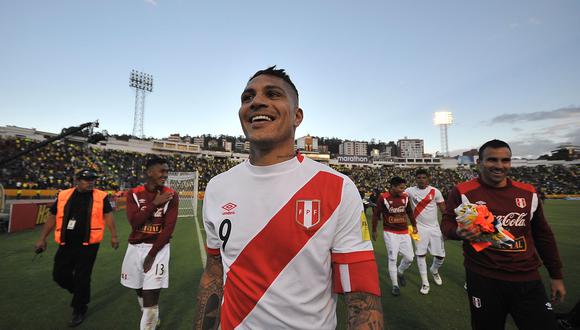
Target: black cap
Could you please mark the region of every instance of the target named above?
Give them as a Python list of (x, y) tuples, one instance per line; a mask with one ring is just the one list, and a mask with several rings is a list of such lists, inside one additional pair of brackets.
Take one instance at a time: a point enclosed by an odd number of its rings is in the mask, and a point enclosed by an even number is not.
[(94, 171), (90, 169), (83, 169), (78, 172), (77, 171), (76, 178), (79, 179), (95, 179), (99, 177), (97, 173)]

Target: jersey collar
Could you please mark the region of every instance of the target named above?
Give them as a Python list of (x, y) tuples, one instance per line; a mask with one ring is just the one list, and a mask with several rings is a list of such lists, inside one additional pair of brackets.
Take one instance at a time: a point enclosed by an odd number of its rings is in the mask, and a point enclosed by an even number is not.
[(283, 162), (271, 165), (263, 166), (257, 166), (250, 163), (249, 159), (245, 161), (245, 165), (248, 170), (253, 174), (258, 175), (270, 175), (279, 174), (291, 171), (299, 166), (301, 163), (297, 156)]

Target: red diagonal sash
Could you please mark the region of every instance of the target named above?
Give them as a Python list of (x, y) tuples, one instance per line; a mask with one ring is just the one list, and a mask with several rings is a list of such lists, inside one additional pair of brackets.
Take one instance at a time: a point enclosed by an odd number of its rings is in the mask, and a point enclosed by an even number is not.
[(434, 197), (435, 195), (435, 189), (431, 189), (429, 193), (417, 204), (413, 213), (415, 219), (417, 219), (417, 218), (420, 214), (427, 206)]
[[(288, 201), (268, 223), (246, 246), (232, 264), (227, 274), (224, 289), (221, 317), (221, 329), (227, 330), (232, 329), (239, 325), (252, 310), (268, 288), (287, 265), (308, 242), (313, 235), (319, 230), (334, 212), (340, 203), (342, 190), (343, 178), (327, 172), (319, 172), (299, 190)], [(318, 224), (306, 230), (296, 222), (296, 209), (298, 200), (320, 200), (320, 219)]]

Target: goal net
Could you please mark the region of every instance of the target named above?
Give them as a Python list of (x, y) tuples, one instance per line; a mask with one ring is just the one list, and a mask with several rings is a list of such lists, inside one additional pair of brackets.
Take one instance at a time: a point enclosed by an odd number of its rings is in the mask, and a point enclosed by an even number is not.
[(193, 217), (197, 219), (198, 189), (198, 184), (199, 178), (197, 170), (196, 172), (169, 172), (169, 173), (166, 185), (176, 191), (179, 196), (179, 208), (178, 217)]

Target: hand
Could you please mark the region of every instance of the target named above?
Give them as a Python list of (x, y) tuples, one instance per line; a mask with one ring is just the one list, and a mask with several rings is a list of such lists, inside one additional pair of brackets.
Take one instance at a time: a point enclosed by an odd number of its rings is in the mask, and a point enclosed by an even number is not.
[(375, 241), (377, 240), (377, 233), (376, 232), (372, 232), (372, 240)]
[(168, 201), (171, 200), (173, 196), (173, 192), (168, 191), (163, 193), (161, 193), (158, 191), (154, 200), (153, 199), (153, 203), (155, 206), (159, 206), (164, 204)]
[(415, 226), (412, 227), (413, 229), (412, 233), (415, 234), (419, 233), (418, 232), (417, 227)]
[(150, 255), (147, 255), (145, 258), (143, 265), (144, 274), (145, 273), (147, 273), (151, 268), (155, 259), (156, 258)]
[(46, 240), (42, 239), (40, 239), (36, 242), (35, 247), (35, 253), (41, 253), (45, 251), (47, 247), (47, 245)]
[(111, 239), (111, 244), (112, 248), (116, 250), (119, 246), (119, 242), (117, 236), (112, 236)]
[(566, 294), (564, 283), (562, 279), (551, 279), (551, 302), (554, 304), (562, 303)]
[(456, 230), (456, 233), (460, 238), (468, 240), (472, 240), (477, 237), (481, 234), (479, 227), (475, 226), (473, 226), (469, 229), (465, 227), (459, 226), (458, 226)]

